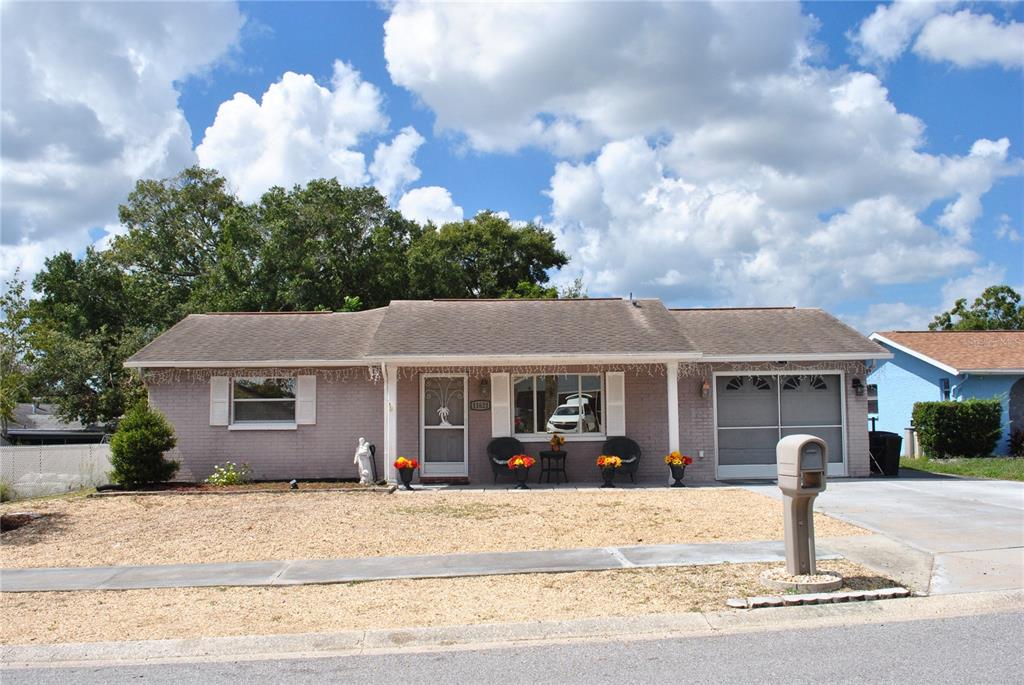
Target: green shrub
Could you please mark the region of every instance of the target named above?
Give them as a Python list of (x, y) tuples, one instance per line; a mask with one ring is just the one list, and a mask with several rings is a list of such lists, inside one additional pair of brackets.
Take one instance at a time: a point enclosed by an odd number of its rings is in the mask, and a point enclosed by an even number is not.
[(218, 465), (214, 467), (214, 473), (204, 481), (208, 484), (222, 486), (246, 484), (252, 482), (251, 469), (244, 461), (240, 466), (234, 463), (229, 461), (222, 466)]
[(174, 447), (176, 442), (172, 427), (162, 414), (148, 407), (147, 402), (143, 401), (133, 406), (123, 418), (111, 440), (111, 461), (113, 468), (110, 476), (114, 482), (131, 487), (170, 480), (178, 470), (178, 462), (164, 459), (164, 453)]
[(9, 484), (4, 481), (0, 481), (0, 502), (5, 502), (11, 500), (13, 497), (13, 493), (11, 488)]
[(1002, 409), (1000, 400), (971, 399), (962, 402), (950, 401), (915, 403), (913, 410), (913, 424), (918, 434), (922, 451), (930, 458), (969, 457), (986, 457), (992, 454), (1001, 435), (1001, 419)]

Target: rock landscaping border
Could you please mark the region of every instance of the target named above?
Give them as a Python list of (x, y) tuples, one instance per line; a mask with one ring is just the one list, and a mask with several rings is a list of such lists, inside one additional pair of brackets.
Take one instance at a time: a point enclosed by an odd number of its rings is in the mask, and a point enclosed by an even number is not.
[(317, 493), (381, 493), (390, 494), (395, 492), (397, 488), (393, 485), (352, 488), (315, 488), (279, 489), (246, 489), (217, 491), (213, 490), (159, 490), (137, 491), (106, 491), (91, 493), (85, 497), (92, 498), (151, 496), (222, 496), (256, 494), (282, 494), (287, 495)]
[(728, 607), (736, 609), (753, 609), (769, 607), (795, 606), (895, 599), (908, 597), (912, 594), (908, 589), (901, 587), (894, 587), (875, 590), (801, 594), (745, 597), (729, 599), (725, 602)]

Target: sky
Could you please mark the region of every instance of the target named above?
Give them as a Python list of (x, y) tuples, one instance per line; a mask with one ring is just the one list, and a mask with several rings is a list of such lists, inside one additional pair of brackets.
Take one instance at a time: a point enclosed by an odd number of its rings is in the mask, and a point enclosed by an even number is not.
[(240, 199), (253, 202), (268, 188), (335, 176), (345, 185), (375, 185), (406, 217), (443, 224), (489, 209), (549, 228), (571, 262), (551, 277), (556, 285), (582, 277), (590, 296), (660, 296), (668, 306), (815, 306), (827, 309), (862, 331), (921, 328), (959, 297), (975, 298), (988, 284), (1005, 283), (1024, 291), (1024, 5), (1018, 3), (902, 2), (892, 3), (431, 3), (33, 3), (0, 1), (2, 130), (0, 134), (0, 277), (33, 277), (49, 255), (106, 245), (118, 233), (117, 210), (138, 178), (167, 178), (193, 163), (220, 170)]

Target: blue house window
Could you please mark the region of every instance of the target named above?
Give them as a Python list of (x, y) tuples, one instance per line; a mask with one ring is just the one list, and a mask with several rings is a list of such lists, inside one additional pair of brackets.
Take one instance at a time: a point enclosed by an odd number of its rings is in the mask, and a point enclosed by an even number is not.
[(948, 378), (940, 379), (940, 386), (941, 398), (943, 401), (947, 401), (951, 399), (951, 391), (950, 382)]

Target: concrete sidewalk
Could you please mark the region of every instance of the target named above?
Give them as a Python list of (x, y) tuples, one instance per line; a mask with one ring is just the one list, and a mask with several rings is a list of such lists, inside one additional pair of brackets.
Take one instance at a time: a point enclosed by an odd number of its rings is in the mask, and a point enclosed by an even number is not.
[[(782, 541), (634, 546), (490, 553), (350, 558), (341, 559), (137, 566), (2, 569), (0, 573), (0, 592), (106, 590), (223, 586), (271, 586), (336, 583), (393, 579), (452, 577), (530, 573), (592, 571), (650, 567), (705, 565), (732, 563), (778, 562), (786, 560)], [(824, 548), (819, 548), (818, 559), (839, 558)]]

